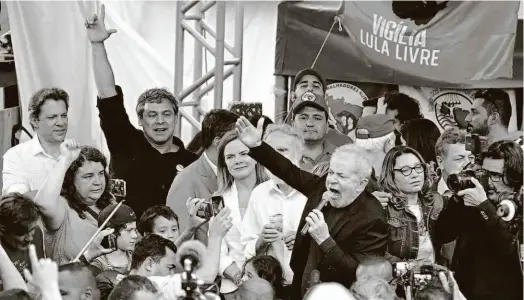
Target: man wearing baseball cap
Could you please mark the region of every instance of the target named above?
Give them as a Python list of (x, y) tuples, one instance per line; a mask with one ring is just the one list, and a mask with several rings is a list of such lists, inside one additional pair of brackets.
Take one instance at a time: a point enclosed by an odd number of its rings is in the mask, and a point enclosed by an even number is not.
[[(313, 69), (308, 69), (300, 70), (295, 76), (294, 84), (292, 94), (293, 107), (297, 105), (297, 101), (303, 100), (305, 94), (311, 96), (311, 94), (316, 96), (325, 97), (325, 93), (327, 88), (326, 82), (320, 73)], [(348, 136), (341, 133), (337, 130), (333, 128), (328, 128), (327, 134), (325, 136), (326, 140), (331, 144), (337, 147), (345, 144), (352, 143), (352, 140)], [(328, 117), (330, 113), (327, 105), (325, 105)], [(329, 118), (326, 120), (329, 121)]]
[(302, 99), (296, 100), (292, 109), (292, 121), (293, 126), (302, 136), (304, 140), (304, 146), (300, 163), (300, 167), (305, 170), (311, 171), (315, 165), (320, 162), (329, 160), (336, 147), (326, 139), (326, 135), (329, 129), (328, 124), (328, 108), (323, 96), (307, 92), (302, 97)]

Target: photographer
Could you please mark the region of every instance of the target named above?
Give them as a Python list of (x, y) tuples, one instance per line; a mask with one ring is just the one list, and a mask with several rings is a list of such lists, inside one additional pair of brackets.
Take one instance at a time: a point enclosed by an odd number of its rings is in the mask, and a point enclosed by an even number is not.
[[(502, 199), (507, 199), (514, 195), (521, 189), (523, 181), (522, 177), (523, 155), (522, 149), (515, 143), (511, 141), (500, 141), (491, 145), (482, 157), (482, 167), (486, 174), (486, 181), (480, 176), (475, 176), (479, 179), (458, 176), (461, 180), (458, 187), (450, 185), (448, 179), (448, 185), (455, 193), (447, 203), (447, 207), (442, 211), (436, 223), (436, 238), (444, 244), (457, 238), (457, 242), (451, 268), (455, 273), (456, 279), (466, 298), (478, 300), (486, 299), (502, 299), (507, 300), (522, 299), (523, 278), (519, 258), (519, 246), (522, 242), (522, 227), (521, 212), (517, 209), (515, 216), (519, 220), (504, 221), (497, 213), (497, 206)], [(471, 182), (474, 188), (461, 188)], [(483, 187), (479, 182), (485, 182)]]

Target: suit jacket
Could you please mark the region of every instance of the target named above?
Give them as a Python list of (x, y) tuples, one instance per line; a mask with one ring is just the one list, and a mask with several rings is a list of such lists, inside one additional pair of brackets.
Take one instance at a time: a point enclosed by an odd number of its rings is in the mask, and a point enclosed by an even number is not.
[[(198, 159), (179, 173), (175, 178), (168, 193), (167, 200), (167, 206), (173, 209), (179, 219), (180, 232), (184, 230), (189, 220), (189, 214), (186, 205), (187, 198), (210, 198), (212, 194), (216, 192), (218, 188), (217, 183), (217, 177), (203, 154)], [(199, 228), (196, 234), (196, 238), (207, 245), (207, 239), (208, 223), (206, 223)]]
[[(368, 255), (384, 256), (387, 245), (388, 228), (386, 215), (379, 201), (368, 192), (364, 190), (353, 203), (346, 207), (338, 209), (328, 207), (323, 209), (324, 214), (329, 209), (343, 211), (343, 216), (331, 221), (329, 215), (325, 216), (331, 238), (326, 241), (331, 244), (327, 251), (321, 246), (323, 252), (320, 261), (311, 267), (320, 270), (320, 278), (322, 282), (332, 281), (340, 283), (349, 288), (355, 280), (356, 269), (361, 259)], [(267, 168), (270, 172), (307, 197), (308, 199), (302, 214), (299, 230), (305, 225), (305, 217), (319, 204), (326, 189), (325, 184), (326, 176), (321, 177), (300, 169), (264, 142), (260, 146), (251, 148), (250, 155), (258, 162)], [(303, 237), (299, 232), (296, 237), (290, 265), (294, 273), (293, 286), (293, 299), (301, 299), (302, 285), (302, 278), (310, 258), (310, 249), (315, 242), (308, 233)]]

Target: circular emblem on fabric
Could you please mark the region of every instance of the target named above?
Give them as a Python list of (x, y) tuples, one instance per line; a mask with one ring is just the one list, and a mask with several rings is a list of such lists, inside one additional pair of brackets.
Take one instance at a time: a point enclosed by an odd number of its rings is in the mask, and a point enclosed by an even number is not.
[(368, 100), (368, 96), (358, 87), (349, 83), (340, 82), (338, 83), (333, 83), (328, 85), (326, 91), (326, 101), (329, 108), (329, 113), (331, 121), (336, 124), (337, 128), (340, 132), (354, 138), (354, 131), (358, 120), (362, 114), (363, 107), (362, 102)]
[(461, 90), (454, 90), (436, 89), (430, 92), (430, 107), (434, 110), (435, 118), (439, 126), (444, 130), (451, 127), (458, 127), (462, 129), (466, 129), (467, 125), (465, 120), (471, 108), (473, 100), (473, 95), (475, 91)]

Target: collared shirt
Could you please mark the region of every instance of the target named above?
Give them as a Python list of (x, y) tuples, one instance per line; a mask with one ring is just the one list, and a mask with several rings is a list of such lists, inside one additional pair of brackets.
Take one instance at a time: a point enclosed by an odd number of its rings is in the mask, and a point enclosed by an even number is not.
[(218, 172), (217, 166), (210, 160), (206, 152), (204, 150), (203, 154), (206, 160), (210, 166), (215, 175), (218, 176), (217, 172)]
[(178, 146), (178, 150), (174, 152), (160, 153), (146, 138), (143, 131), (135, 128), (130, 121), (124, 105), (124, 97), (121, 88), (116, 86), (117, 95), (109, 98), (98, 99), (97, 106), (99, 111), (100, 125), (104, 133), (111, 156), (111, 162), (112, 178), (126, 181), (126, 205), (130, 206), (139, 218), (145, 210), (154, 205), (164, 205), (170, 187), (177, 174), (196, 160), (198, 156), (185, 149), (183, 142), (174, 135), (172, 139), (174, 145)]
[[(256, 255), (256, 244), (264, 226), (270, 223), (270, 219), (273, 215), (282, 214), (283, 236), (290, 232), (297, 232), (303, 210), (307, 201), (307, 197), (293, 189), (287, 196), (280, 190), (272, 179), (258, 185), (252, 192), (249, 204), (242, 223), (242, 243), (246, 244), (245, 255), (247, 259)], [(292, 251), (288, 250), (283, 240), (280, 239), (271, 244), (267, 254), (275, 257), (282, 265), (287, 285), (291, 284), (293, 279), (293, 272), (290, 266), (290, 262)]]
[(441, 177), (438, 183), (437, 188), (437, 192), (442, 196), (449, 196), (453, 193), (451, 191), (444, 180), (443, 177)]
[(330, 160), (331, 156), (337, 147), (329, 143), (328, 141), (324, 140), (323, 143), (323, 150), (321, 154), (317, 157), (313, 159), (304, 155), (302, 157), (300, 161), (300, 165), (301, 169), (308, 171), (311, 171), (318, 163)]
[(24, 193), (40, 189), (44, 183), (49, 173), (56, 166), (57, 159), (45, 152), (36, 134), (32, 139), (11, 148), (3, 155), (2, 184), (2, 194), (14, 192)]

